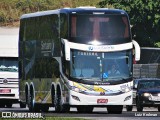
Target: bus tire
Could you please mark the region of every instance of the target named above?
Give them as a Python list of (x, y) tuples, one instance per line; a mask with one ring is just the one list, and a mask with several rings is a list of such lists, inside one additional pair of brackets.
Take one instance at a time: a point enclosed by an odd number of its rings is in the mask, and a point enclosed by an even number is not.
[(0, 108), (4, 108), (5, 106), (5, 104), (0, 104)]
[(34, 110), (33, 99), (33, 95), (31, 94), (29, 94), (28, 107), (30, 112), (33, 112)]
[(46, 112), (50, 111), (49, 110), (49, 106), (43, 106), (41, 109), (41, 111)]
[(137, 111), (139, 112), (142, 112), (143, 111), (143, 107), (140, 102), (138, 98), (136, 102)]
[(55, 111), (59, 113), (62, 111), (62, 106), (61, 93), (60, 87), (58, 85), (57, 89), (55, 103)]
[(51, 90), (52, 101), (52, 105), (54, 108), (56, 101), (56, 97), (55, 86), (53, 84)]
[[(28, 85), (26, 85), (25, 88), (25, 95), (26, 99), (25, 97), (25, 104), (29, 107), (30, 102), (29, 104), (30, 100), (30, 91)], [(24, 103), (20, 102), (20, 106), (21, 108), (21, 103), (24, 104)], [(22, 106), (23, 108), (23, 105)]]
[(7, 103), (6, 106), (8, 108), (12, 108), (12, 103)]
[(40, 111), (40, 107), (39, 109), (38, 105), (35, 104), (34, 99), (34, 91), (32, 86), (30, 89), (30, 93), (29, 96), (30, 94), (29, 99), (28, 103), (29, 102), (28, 108), (29, 106), (29, 111), (32, 112), (39, 112)]
[(68, 105), (63, 105), (63, 107), (62, 112), (66, 112), (65, 113), (70, 111), (70, 106)]
[(107, 106), (108, 113), (111, 114), (121, 114), (123, 109), (123, 106), (121, 105), (109, 105), (111, 106)]
[(22, 102), (20, 102), (20, 108), (26, 108), (26, 104)]
[(126, 105), (126, 110), (128, 111), (132, 111), (133, 107), (132, 105)]
[(65, 112), (69, 112), (70, 110), (70, 106), (68, 105), (64, 105), (62, 102), (61, 91), (59, 86), (58, 86), (56, 95), (55, 106), (55, 111), (59, 113), (62, 112), (60, 113)]

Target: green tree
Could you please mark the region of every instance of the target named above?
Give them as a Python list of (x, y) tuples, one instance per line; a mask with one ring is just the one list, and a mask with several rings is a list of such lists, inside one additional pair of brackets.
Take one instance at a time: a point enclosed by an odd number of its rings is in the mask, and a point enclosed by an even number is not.
[(111, 5), (115, 8), (124, 10), (129, 14), (130, 20), (132, 27), (132, 37), (141, 45), (139, 46), (152, 47), (160, 47), (160, 0), (104, 0), (100, 2), (99, 3), (100, 7), (105, 7)]

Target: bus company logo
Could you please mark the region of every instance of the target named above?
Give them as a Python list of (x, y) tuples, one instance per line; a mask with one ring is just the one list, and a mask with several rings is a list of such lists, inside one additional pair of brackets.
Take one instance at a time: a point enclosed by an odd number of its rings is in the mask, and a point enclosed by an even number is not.
[(4, 84), (7, 84), (8, 82), (7, 78), (6, 80), (5, 78), (3, 81)]
[(94, 50), (93, 49), (92, 45), (91, 47), (90, 45), (88, 49), (90, 50), (88, 51), (90, 51)]
[(100, 51), (109, 50), (114, 50), (115, 49), (114, 46), (108, 45), (110, 46), (90, 46), (88, 47), (89, 51), (94, 51), (92, 50), (96, 51)]

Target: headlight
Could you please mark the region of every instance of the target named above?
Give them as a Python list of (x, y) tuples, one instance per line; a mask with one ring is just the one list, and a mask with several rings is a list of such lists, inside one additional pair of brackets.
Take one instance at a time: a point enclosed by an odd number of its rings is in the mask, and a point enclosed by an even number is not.
[(131, 91), (131, 88), (127, 87), (123, 89), (122, 88), (122, 92), (126, 93)]
[(131, 90), (127, 87), (125, 90), (126, 93), (130, 91)]
[(85, 91), (81, 89), (74, 86), (74, 88), (72, 85), (71, 90), (72, 90), (76, 92), (80, 92), (78, 93)]
[(150, 96), (150, 93), (144, 93), (143, 96), (148, 97)]

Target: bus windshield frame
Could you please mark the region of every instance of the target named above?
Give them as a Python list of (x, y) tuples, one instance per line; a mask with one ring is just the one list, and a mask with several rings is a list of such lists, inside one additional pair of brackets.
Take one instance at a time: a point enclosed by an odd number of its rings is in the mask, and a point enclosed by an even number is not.
[[(113, 83), (115, 82), (119, 82), (122, 80), (126, 80), (131, 78), (133, 73), (132, 66), (133, 62), (132, 57), (132, 51), (131, 49), (129, 50), (113, 52), (88, 52), (77, 50), (73, 50), (72, 48), (71, 52), (70, 71), (70, 78), (73, 79), (77, 79), (78, 82), (81, 82), (81, 80), (85, 81), (96, 82), (96, 81), (101, 82), (109, 82)], [(116, 66), (116, 70), (120, 72), (116, 74), (110, 74), (109, 71), (110, 70), (112, 69), (112, 65), (114, 65)]]

